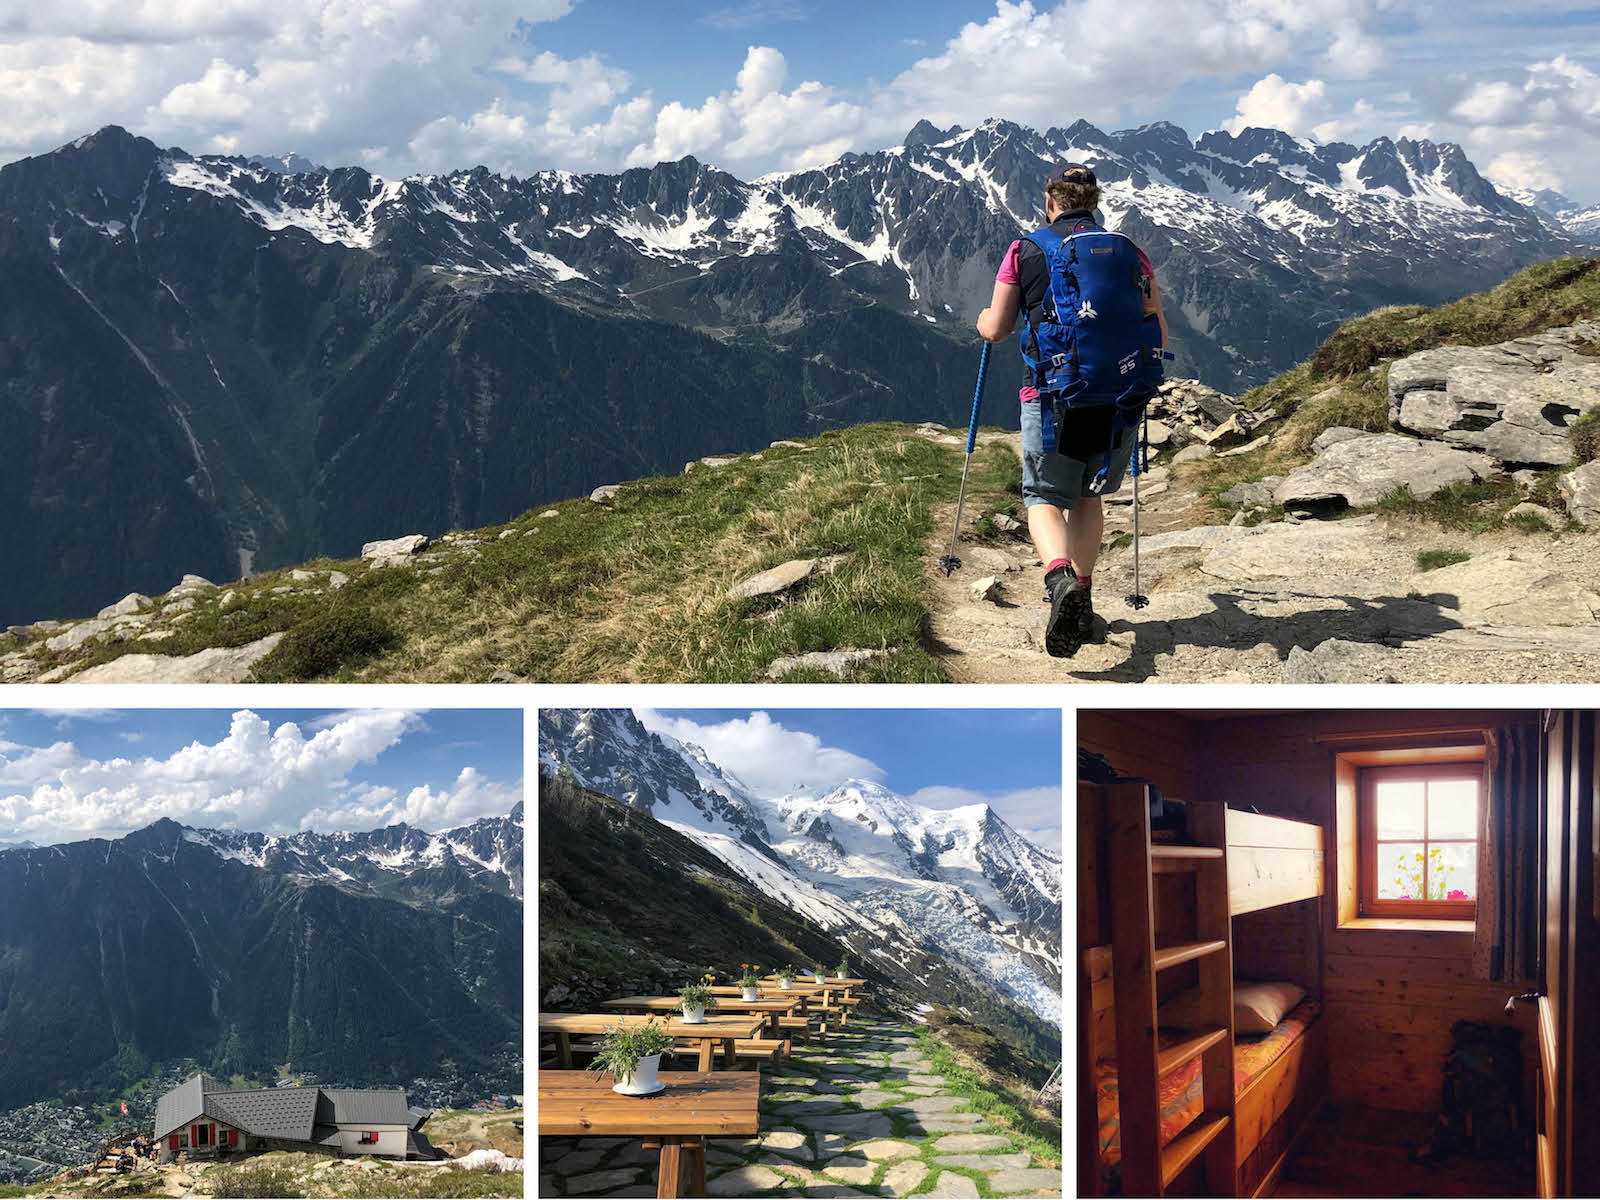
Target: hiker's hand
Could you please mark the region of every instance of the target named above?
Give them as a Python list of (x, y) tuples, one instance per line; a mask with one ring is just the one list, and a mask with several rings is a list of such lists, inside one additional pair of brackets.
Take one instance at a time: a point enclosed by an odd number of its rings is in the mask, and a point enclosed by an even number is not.
[(1018, 285), (996, 281), (990, 305), (979, 314), (976, 324), (977, 331), (986, 340), (992, 343), (1004, 342), (1014, 330), (1020, 309), (1021, 290)]

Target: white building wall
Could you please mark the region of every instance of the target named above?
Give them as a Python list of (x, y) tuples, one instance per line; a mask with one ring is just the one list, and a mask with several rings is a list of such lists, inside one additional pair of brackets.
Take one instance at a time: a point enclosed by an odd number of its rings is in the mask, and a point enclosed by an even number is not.
[[(356, 1155), (368, 1154), (404, 1158), (407, 1151), (406, 1137), (407, 1127), (378, 1125), (358, 1126), (339, 1125), (340, 1147), (345, 1154)], [(377, 1143), (362, 1144), (360, 1139), (367, 1132), (377, 1132), (379, 1136)]]

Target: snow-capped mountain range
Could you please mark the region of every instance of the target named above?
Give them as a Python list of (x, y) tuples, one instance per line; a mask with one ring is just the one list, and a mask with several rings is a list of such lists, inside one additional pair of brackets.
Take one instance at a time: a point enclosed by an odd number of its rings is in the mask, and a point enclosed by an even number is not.
[(1556, 229), (1592, 243), (1600, 243), (1600, 204), (1584, 207), (1553, 188), (1531, 189), (1500, 185), (1502, 194), (1529, 209)]
[(1061, 1022), (1061, 860), (1021, 836), (985, 804), (940, 811), (919, 806), (873, 782), (853, 780), (826, 789), (803, 786), (779, 798), (760, 797), (698, 747), (647, 729), (628, 709), (542, 710), (540, 717), (540, 760), (546, 769), (631, 805), (700, 843), (767, 894), (847, 941), (878, 968), (913, 985), (941, 972), (944, 984), (975, 979), (1052, 1022)]
[(384, 893), (399, 885), (423, 889), (434, 899), (445, 898), (465, 881), (522, 898), (523, 808), (519, 802), (507, 816), (480, 819), (464, 826), (432, 833), (402, 823), (370, 831), (323, 834), (309, 831), (277, 836), (227, 830), (183, 828), (182, 841), (278, 875), (332, 883), (345, 889)]
[[(550, 170), (519, 178), (478, 168), (389, 180), (356, 167), (316, 168), (303, 158), (195, 156), (169, 148), (132, 195), (98, 194), (52, 213), (51, 238), (79, 224), (108, 237), (135, 237), (152, 185), (214, 197), (273, 235), (296, 229), (322, 243), (421, 261), (467, 285), (531, 286), (573, 302), (660, 311), (705, 297), (713, 306), (694, 323), (720, 328), (781, 321), (793, 297), (765, 298), (745, 313), (717, 280), (694, 282), (738, 260), (775, 255), (806, 258), (843, 284), (933, 323), (967, 324), (987, 299), (987, 282), (1007, 241), (1041, 222), (1042, 179), (1061, 161), (1089, 161), (1102, 180), (1104, 220), (1144, 243), (1180, 316), (1176, 341), (1191, 360), (1179, 368), (1225, 387), (1222, 369), (1255, 383), (1304, 356), (1306, 338), (1296, 337), (1289, 361), (1234, 326), (1236, 283), (1297, 281), (1309, 301), (1313, 342), (1339, 319), (1391, 299), (1434, 301), (1495, 282), (1514, 269), (1571, 247), (1593, 216), (1531, 204), (1496, 190), (1454, 144), (1408, 139), (1322, 144), (1270, 129), (1204, 133), (1197, 141), (1169, 122), (1109, 134), (1084, 121), (1042, 131), (992, 118), (971, 130), (920, 123), (899, 147), (844, 156), (828, 166), (745, 181), (691, 158), (611, 175)], [(1459, 266), (1438, 274), (1444, 250), (1452, 262), (1474, 261), (1470, 281)]]

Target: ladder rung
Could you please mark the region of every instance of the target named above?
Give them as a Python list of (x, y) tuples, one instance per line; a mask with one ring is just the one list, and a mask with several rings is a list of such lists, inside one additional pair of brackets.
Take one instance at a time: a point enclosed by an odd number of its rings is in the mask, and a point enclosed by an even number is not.
[(1158, 1075), (1164, 1077), (1196, 1058), (1227, 1036), (1227, 1028), (1213, 1027), (1158, 1053)]
[(1182, 943), (1156, 949), (1153, 962), (1154, 968), (1158, 971), (1226, 949), (1228, 942), (1221, 940), (1210, 940), (1192, 943)]
[(1162, 1150), (1162, 1173), (1163, 1187), (1167, 1186), (1230, 1124), (1227, 1114), (1205, 1113)]
[(1150, 848), (1151, 859), (1214, 859), (1223, 857), (1223, 850), (1217, 847), (1190, 845), (1152, 844)]

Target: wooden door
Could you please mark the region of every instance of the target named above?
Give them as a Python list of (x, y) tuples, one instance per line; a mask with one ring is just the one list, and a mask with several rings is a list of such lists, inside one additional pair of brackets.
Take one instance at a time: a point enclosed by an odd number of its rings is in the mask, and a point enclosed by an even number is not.
[(1591, 1131), (1600, 1112), (1600, 1015), (1593, 999), (1600, 981), (1600, 915), (1595, 909), (1596, 865), (1600, 849), (1600, 794), (1597, 790), (1597, 714), (1591, 711), (1554, 713), (1547, 726), (1546, 803), (1542, 845), (1545, 867), (1543, 994), (1539, 1002), (1539, 1072), (1536, 1109), (1536, 1161), (1538, 1194), (1543, 1198), (1587, 1194), (1600, 1173), (1600, 1146)]

